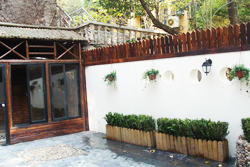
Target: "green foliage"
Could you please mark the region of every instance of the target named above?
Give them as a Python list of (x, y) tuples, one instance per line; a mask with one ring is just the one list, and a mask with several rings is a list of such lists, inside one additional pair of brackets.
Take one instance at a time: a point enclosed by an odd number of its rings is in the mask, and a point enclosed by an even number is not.
[(116, 113), (112, 114), (110, 111), (104, 118), (106, 120), (107, 124), (111, 126), (115, 126), (127, 128), (138, 130), (141, 130), (146, 132), (149, 131), (154, 131), (155, 129), (155, 118), (154, 120), (152, 116), (143, 115), (139, 115), (139, 116), (132, 114), (134, 115), (125, 115)]
[(249, 142), (250, 142), (250, 118), (243, 118), (241, 119), (242, 127), (245, 139)]
[(202, 120), (193, 120), (187, 119), (183, 120), (179, 119), (160, 118), (158, 119), (157, 120), (158, 132), (176, 136), (182, 136), (194, 138), (199, 139), (212, 140), (221, 141), (225, 140), (225, 138), (228, 134), (228, 123), (226, 122), (222, 122), (218, 121), (217, 123), (210, 120), (200, 119)]
[[(159, 74), (159, 70), (151, 69), (152, 70), (148, 70), (144, 73), (143, 78), (143, 79), (147, 79), (149, 77), (150, 79), (151, 75), (156, 75), (154, 76), (158, 75)], [(156, 81), (156, 77), (155, 76), (155, 81)]]
[(113, 81), (115, 81), (117, 79), (116, 75), (116, 71), (114, 71), (108, 74), (104, 77), (104, 82), (108, 82), (107, 85), (111, 85)]
[(104, 118), (106, 120), (107, 124), (111, 126), (115, 126), (122, 127), (123, 119), (124, 118), (123, 114), (116, 113), (112, 114), (110, 111)]
[(243, 77), (243, 78), (238, 78), (242, 83), (244, 78), (245, 79), (246, 83), (246, 86), (250, 87), (248, 86), (250, 86), (249, 83), (249, 75), (250, 69), (249, 69), (243, 66), (245, 65), (242, 64), (238, 64), (240, 65), (236, 65), (231, 69), (229, 77), (231, 80), (235, 79), (237, 76), (237, 71), (242, 71)]

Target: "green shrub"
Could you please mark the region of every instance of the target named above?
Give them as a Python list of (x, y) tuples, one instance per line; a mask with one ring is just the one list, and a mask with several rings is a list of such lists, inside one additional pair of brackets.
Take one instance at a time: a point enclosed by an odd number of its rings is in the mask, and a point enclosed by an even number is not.
[(112, 114), (110, 111), (104, 118), (106, 120), (107, 124), (111, 126), (115, 126), (127, 128), (138, 130), (146, 131), (151, 131), (155, 130), (155, 118), (154, 120), (152, 116), (143, 115), (139, 115), (139, 116), (132, 114), (134, 115), (125, 115), (116, 113)]
[(245, 139), (249, 142), (250, 142), (250, 118), (243, 118), (241, 119), (242, 127)]
[(212, 140), (221, 141), (225, 140), (225, 138), (228, 134), (228, 123), (226, 122), (222, 122), (218, 121), (217, 123), (210, 120), (200, 119), (202, 120), (193, 120), (187, 119), (183, 120), (179, 119), (159, 118), (158, 120), (157, 118), (158, 131), (159, 133), (163, 133), (176, 136), (182, 136), (194, 138), (199, 139)]

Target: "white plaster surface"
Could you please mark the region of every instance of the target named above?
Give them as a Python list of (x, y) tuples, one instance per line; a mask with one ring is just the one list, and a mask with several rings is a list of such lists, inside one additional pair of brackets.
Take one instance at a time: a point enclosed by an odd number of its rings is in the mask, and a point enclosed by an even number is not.
[[(224, 121), (229, 122), (229, 135), (228, 135), (230, 155), (234, 156), (237, 137), (243, 133), (241, 127), (241, 118), (250, 117), (250, 97), (246, 90), (245, 81), (241, 85), (239, 80), (227, 81), (221, 75), (222, 69), (226, 67), (232, 67), (236, 64), (243, 62), (246, 67), (250, 67), (250, 51), (236, 52), (216, 54), (187, 56), (188, 57), (171, 58), (133, 62), (103, 65), (99, 65), (86, 67), (87, 95), (90, 131), (105, 132), (105, 127), (106, 121), (102, 118), (109, 112), (116, 112), (126, 114), (142, 114), (151, 115), (156, 119), (161, 117), (198, 119), (203, 118), (215, 121)], [(146, 87), (142, 79), (142, 74), (148, 69), (153, 68), (159, 70), (162, 77), (157, 76), (157, 82), (150, 82)], [(116, 86), (108, 86), (103, 81), (103, 76), (116, 69), (117, 77)], [(210, 58), (213, 62), (211, 71), (207, 76), (202, 71), (202, 65), (206, 58)], [(195, 69), (201, 70), (202, 78), (200, 82), (194, 83), (190, 77), (190, 72)], [(170, 83), (164, 82), (164, 72), (171, 71), (174, 75), (174, 81)]]

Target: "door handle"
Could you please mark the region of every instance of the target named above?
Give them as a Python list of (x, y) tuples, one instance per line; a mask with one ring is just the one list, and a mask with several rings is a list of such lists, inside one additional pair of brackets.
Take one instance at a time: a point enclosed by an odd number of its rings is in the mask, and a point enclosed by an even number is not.
[(5, 104), (4, 103), (0, 103), (0, 108), (4, 108), (5, 106)]

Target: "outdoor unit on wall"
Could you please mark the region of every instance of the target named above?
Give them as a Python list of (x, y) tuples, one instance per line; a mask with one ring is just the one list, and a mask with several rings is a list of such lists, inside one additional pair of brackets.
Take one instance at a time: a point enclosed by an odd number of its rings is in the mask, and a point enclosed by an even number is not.
[(173, 28), (181, 26), (180, 25), (180, 23), (179, 16), (169, 16), (167, 19), (166, 25), (167, 25)]

